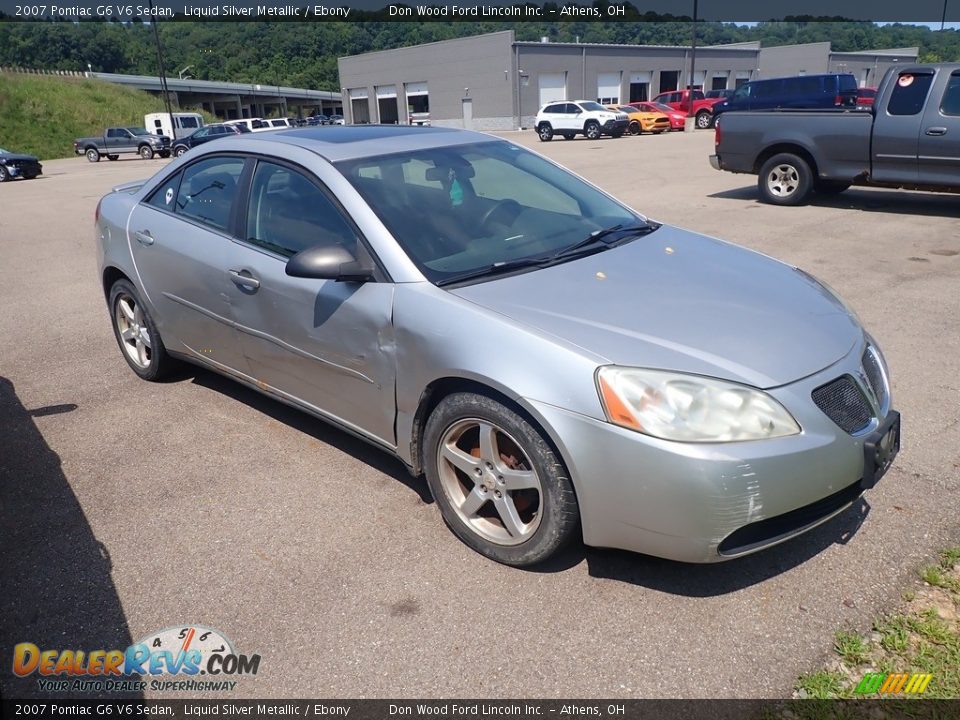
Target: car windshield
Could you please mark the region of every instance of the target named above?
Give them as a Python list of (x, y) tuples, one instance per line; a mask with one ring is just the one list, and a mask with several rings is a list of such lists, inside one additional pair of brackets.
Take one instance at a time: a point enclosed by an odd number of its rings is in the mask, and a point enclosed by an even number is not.
[(598, 111), (607, 111), (609, 110), (599, 103), (588, 101), (586, 102), (578, 103), (580, 107), (584, 110), (593, 112)]
[(136, 135), (147, 135), (152, 134), (148, 130), (142, 127), (129, 127), (125, 129), (127, 129), (131, 134)]
[(335, 165), (363, 197), (411, 259), (430, 281), (437, 283), (494, 266), (550, 256), (608, 229), (623, 232), (647, 221), (578, 178), (537, 155), (504, 141), (493, 141), (343, 161)]

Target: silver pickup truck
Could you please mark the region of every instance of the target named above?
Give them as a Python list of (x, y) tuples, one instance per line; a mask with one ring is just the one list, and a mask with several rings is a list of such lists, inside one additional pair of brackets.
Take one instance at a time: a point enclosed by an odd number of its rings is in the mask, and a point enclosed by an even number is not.
[(716, 130), (716, 150), (709, 160), (714, 169), (758, 175), (758, 188), (763, 201), (780, 205), (799, 205), (813, 193), (836, 194), (855, 184), (910, 189), (960, 192), (960, 64), (921, 64), (890, 68), (880, 84), (871, 110), (774, 110), (725, 113)]

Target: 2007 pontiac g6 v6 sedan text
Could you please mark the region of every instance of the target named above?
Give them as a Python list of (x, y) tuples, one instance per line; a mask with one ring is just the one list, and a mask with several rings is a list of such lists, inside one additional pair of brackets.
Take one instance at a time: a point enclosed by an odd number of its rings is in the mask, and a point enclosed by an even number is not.
[(142, 378), (156, 381), (182, 359), (210, 368), (350, 431), (401, 458), (415, 475), (423, 473), (447, 525), (470, 547), (504, 564), (527, 565), (544, 560), (582, 531), (583, 542), (698, 563), (741, 556), (802, 533), (847, 508), (886, 471), (899, 449), (899, 414), (892, 409), (887, 367), (878, 346), (832, 291), (803, 271), (728, 243), (652, 222), (561, 167), (504, 140), (464, 130), (367, 126), (303, 129), (214, 141), (171, 163), (148, 182), (118, 187), (100, 201), (96, 215), (101, 275), (117, 340), (130, 367)]

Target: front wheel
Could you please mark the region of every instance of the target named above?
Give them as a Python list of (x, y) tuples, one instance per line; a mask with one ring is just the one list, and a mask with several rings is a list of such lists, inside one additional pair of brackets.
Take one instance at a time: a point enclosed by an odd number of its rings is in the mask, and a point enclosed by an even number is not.
[(141, 158), (145, 160), (151, 160), (154, 156), (154, 152), (152, 148), (148, 145), (144, 145), (139, 148), (138, 154)]
[(540, 140), (544, 142), (548, 142), (552, 140), (553, 136), (553, 129), (549, 124), (545, 123), (539, 126), (537, 131)]
[(187, 152), (188, 147), (180, 145), (174, 148), (173, 151), (173, 155), (179, 158)]
[(641, 134), (641, 127), (638, 121), (634, 121), (629, 124), (628, 129), (629, 134), (636, 136)]
[(586, 137), (591, 140), (595, 140), (601, 137), (601, 129), (599, 124), (595, 122), (591, 121), (586, 124), (584, 130)]
[(514, 566), (527, 566), (541, 562), (553, 555), (574, 537), (579, 523), (578, 504), (566, 468), (539, 431), (517, 413), (489, 397), (470, 393), (458, 393), (444, 398), (429, 417), (424, 434), (424, 463), (428, 484), (446, 523), (465, 544), (495, 561)]
[(119, 280), (111, 287), (109, 304), (115, 337), (129, 366), (142, 379), (153, 381), (161, 379), (175, 367), (176, 363), (167, 353), (154, 323), (140, 299), (137, 291), (128, 280)]
[(100, 154), (96, 148), (88, 148), (85, 153), (87, 160), (92, 163), (99, 162), (100, 158)]
[(789, 153), (780, 153), (769, 158), (761, 167), (758, 178), (758, 188), (763, 201), (776, 205), (787, 206), (799, 205), (806, 200), (812, 190), (812, 172), (807, 162), (799, 156)]

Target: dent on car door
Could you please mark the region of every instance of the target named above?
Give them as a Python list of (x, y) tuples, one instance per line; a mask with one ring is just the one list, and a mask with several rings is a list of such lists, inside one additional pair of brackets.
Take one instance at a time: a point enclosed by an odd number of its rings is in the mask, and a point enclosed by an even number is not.
[(259, 160), (252, 176), (245, 220), (245, 243), (238, 243), (231, 269), (255, 284), (236, 280), (230, 290), (230, 300), (248, 365), (259, 386), (274, 390), (388, 445), (394, 447), (395, 381), (395, 358), (392, 313), (394, 288), (391, 282), (350, 282), (290, 277), (284, 272), (287, 260), (302, 249), (323, 245), (338, 245), (361, 257), (366, 251), (357, 230), (326, 188), (306, 172), (288, 165)]
[(153, 315), (169, 348), (236, 372), (246, 372), (246, 366), (233, 323), (227, 293), (230, 283), (227, 272), (234, 243), (231, 238), (234, 225), (234, 208), (244, 165), (244, 158), (223, 156), (200, 160), (169, 177), (133, 210), (129, 222), (129, 243), (142, 290), (154, 311)]
[(919, 180), (923, 183), (934, 183), (940, 185), (957, 186), (960, 175), (960, 71), (955, 70), (948, 75), (943, 71), (942, 81), (935, 90), (927, 104), (921, 125), (921, 133), (919, 137)]

